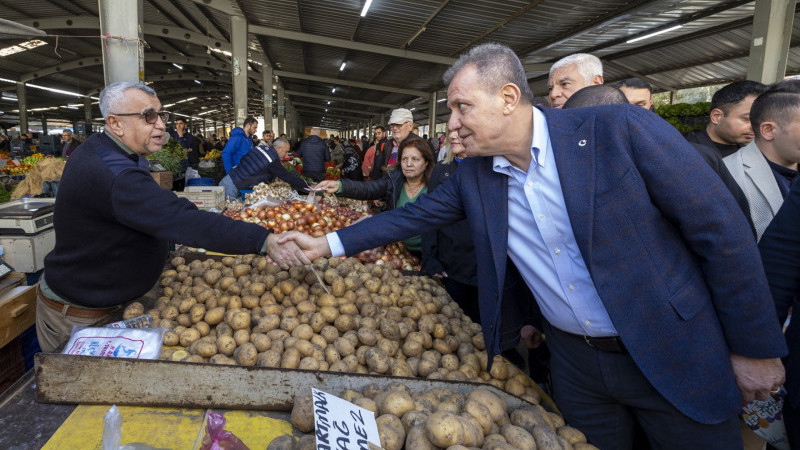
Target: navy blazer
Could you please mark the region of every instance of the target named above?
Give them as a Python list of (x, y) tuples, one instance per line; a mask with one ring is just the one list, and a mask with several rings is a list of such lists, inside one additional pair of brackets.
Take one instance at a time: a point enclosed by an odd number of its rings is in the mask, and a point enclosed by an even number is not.
[[(547, 123), (569, 218), (578, 245), (601, 300), (627, 349), (651, 384), (684, 414), (701, 423), (719, 423), (735, 415), (742, 405), (729, 357), (730, 352), (751, 358), (781, 358), (787, 351), (778, 323), (757, 248), (744, 215), (725, 186), (684, 138), (670, 125), (651, 112), (630, 104), (561, 110), (543, 108)], [(501, 295), (506, 273), (508, 225), (508, 178), (493, 171), (492, 157), (466, 158), (454, 177), (413, 203), (337, 232), (348, 255), (389, 242), (403, 239), (465, 218), (469, 219), (478, 262), (479, 299), (483, 333), (490, 356), (499, 352), (505, 308), (511, 302)]]
[(779, 323), (783, 323), (787, 318), (790, 307), (794, 309), (793, 316), (785, 334), (785, 338), (790, 351), (785, 359), (787, 399), (795, 409), (800, 409), (800, 296), (800, 224), (800, 183), (794, 183), (782, 206), (765, 231), (759, 244), (765, 270), (777, 311)]

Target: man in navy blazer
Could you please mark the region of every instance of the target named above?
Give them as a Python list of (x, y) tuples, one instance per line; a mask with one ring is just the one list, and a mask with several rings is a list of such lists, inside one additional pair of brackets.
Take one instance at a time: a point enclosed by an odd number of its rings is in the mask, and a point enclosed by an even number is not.
[[(582, 430), (596, 447), (614, 449), (631, 448), (634, 422), (638, 421), (656, 448), (742, 448), (737, 415), (744, 399), (765, 398), (783, 382), (783, 368), (779, 359), (786, 351), (758, 253), (744, 215), (723, 184), (676, 130), (649, 111), (630, 105), (555, 110), (534, 108), (522, 65), (512, 50), (496, 44), (483, 44), (463, 55), (444, 77), (448, 85), (449, 129), (457, 131), (469, 156), (454, 177), (414, 203), (317, 239), (291, 232), (281, 240), (295, 240), (310, 259), (326, 255), (352, 254), (468, 218), (477, 251), (481, 324), (490, 358), (517, 341), (508, 342), (507, 335), (519, 331), (524, 322), (513, 317), (519, 308), (525, 316), (538, 307), (551, 353), (554, 399), (568, 422)], [(530, 305), (507, 293), (510, 282), (535, 297)]]

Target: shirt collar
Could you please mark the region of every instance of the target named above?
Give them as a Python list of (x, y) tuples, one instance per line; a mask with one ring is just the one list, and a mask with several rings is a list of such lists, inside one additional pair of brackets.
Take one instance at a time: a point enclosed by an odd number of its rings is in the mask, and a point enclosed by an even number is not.
[(116, 144), (129, 155), (134, 155), (134, 152), (131, 150), (124, 144), (112, 135), (113, 134), (107, 133), (104, 129), (103, 132), (104, 133)]
[[(535, 107), (532, 107), (533, 115), (533, 128), (531, 148), (532, 161), (544, 168), (547, 159), (549, 143), (550, 139), (545, 116), (542, 112)], [(504, 173), (511, 169), (511, 163), (503, 156), (493, 156), (493, 169), (498, 172)]]

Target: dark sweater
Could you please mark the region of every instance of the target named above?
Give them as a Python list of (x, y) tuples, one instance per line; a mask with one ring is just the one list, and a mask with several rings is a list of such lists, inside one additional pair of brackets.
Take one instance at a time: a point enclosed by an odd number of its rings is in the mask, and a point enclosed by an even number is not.
[(263, 182), (270, 182), (277, 177), (287, 182), (295, 190), (300, 193), (307, 192), (308, 185), (297, 174), (288, 172), (283, 166), (278, 155), (276, 150), (272, 147), (268, 147), (266, 150), (260, 147), (256, 147), (241, 158), (239, 165), (229, 172), (231, 179), (238, 189), (246, 189), (253, 185)]
[(336, 194), (339, 196), (362, 200), (384, 200), (386, 203), (385, 210), (394, 209), (399, 199), (405, 179), (401, 169), (396, 170), (391, 170), (383, 177), (379, 179), (365, 182), (356, 181), (345, 179), (340, 179), (342, 186), (342, 192)]
[(160, 188), (148, 171), (148, 161), (137, 155), (129, 155), (104, 133), (96, 133), (86, 140), (67, 162), (59, 187), (54, 214), (55, 248), (45, 259), (45, 274), (48, 285), (53, 292), (67, 301), (82, 306), (100, 308), (118, 305), (140, 297), (153, 287), (163, 269), (168, 253), (168, 242), (172, 241), (220, 252), (236, 254), (259, 254), (270, 231), (257, 225), (232, 220), (221, 215), (198, 210), (189, 200), (177, 197), (173, 192)]
[(311, 135), (301, 143), (297, 152), (297, 156), (303, 159), (303, 168), (304, 172), (311, 172), (318, 173), (325, 172), (325, 162), (332, 160), (328, 148), (324, 141), (318, 136)]

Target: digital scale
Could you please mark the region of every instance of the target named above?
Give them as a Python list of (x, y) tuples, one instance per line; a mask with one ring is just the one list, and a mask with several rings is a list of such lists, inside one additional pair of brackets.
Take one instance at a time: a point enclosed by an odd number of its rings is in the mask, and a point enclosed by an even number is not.
[(31, 236), (36, 235), (43, 231), (53, 227), (54, 208), (55, 198), (23, 198), (21, 199), (13, 200), (6, 203), (0, 204), (0, 235), (16, 235)]

